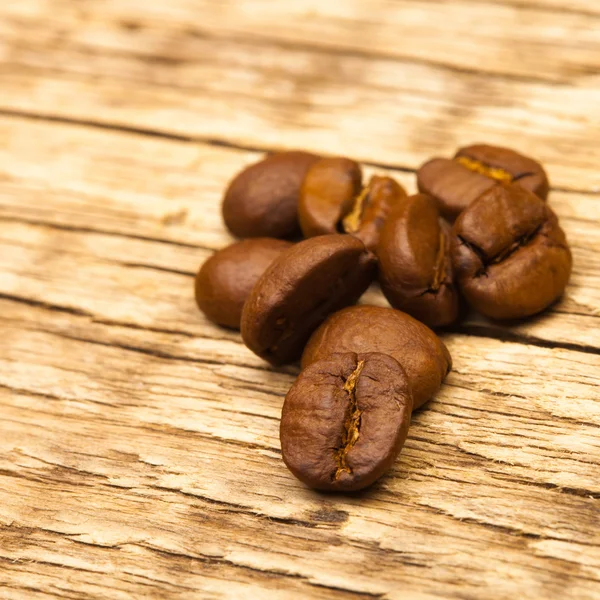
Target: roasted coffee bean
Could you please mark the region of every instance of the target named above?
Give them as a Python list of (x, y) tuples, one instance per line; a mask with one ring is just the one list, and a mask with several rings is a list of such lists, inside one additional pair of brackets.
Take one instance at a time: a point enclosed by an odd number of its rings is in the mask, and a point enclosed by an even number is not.
[(201, 267), (195, 279), (195, 297), (199, 308), (214, 323), (239, 330), (243, 306), (252, 289), (260, 277), (277, 257), (293, 244), (288, 242), (271, 238), (254, 238), (235, 243), (213, 254)]
[(336, 354), (312, 364), (301, 373), (287, 395), (283, 407), (280, 428), (280, 436), (283, 459), (292, 473), (305, 484), (318, 490), (347, 491), (360, 490), (372, 484), (389, 469), (400, 452), (407, 436), (412, 408), (412, 397), (407, 375), (399, 363), (388, 355), (375, 353), (365, 354)]
[(341, 225), (342, 219), (352, 210), (356, 196), (360, 193), (362, 186), (362, 172), (360, 166), (352, 159), (340, 158), (322, 158), (311, 166), (307, 173), (301, 188), (298, 209), (298, 215), (302, 232), (306, 238), (327, 234), (342, 232)]
[(275, 365), (291, 362), (299, 358), (308, 338), (330, 313), (356, 302), (375, 277), (377, 260), (372, 253), (368, 252), (361, 241), (350, 236), (336, 234), (312, 238), (299, 243), (282, 253), (261, 277), (253, 289), (243, 309), (241, 330), (243, 339), (247, 346), (258, 355)]
[(485, 145), (473, 145), (459, 150), (453, 159), (435, 158), (424, 164), (417, 173), (418, 190), (431, 196), (438, 202), (442, 214), (447, 218), (453, 220), (468, 206), (485, 192), (501, 182), (505, 184), (513, 182), (537, 195), (544, 201), (548, 195), (549, 185), (546, 173), (540, 163), (509, 149)]
[(347, 308), (332, 315), (317, 329), (311, 337), (302, 356), (303, 369), (317, 360), (324, 359), (335, 353), (355, 352), (360, 353), (378, 352), (390, 355), (402, 365), (408, 375), (413, 395), (415, 409), (420, 407), (438, 391), (452, 364), (450, 355), (446, 347), (433, 331), (407, 314), (390, 308), (361, 305)]
[(564, 234), (553, 211), (534, 194), (516, 185), (499, 185), (485, 193), (460, 215), (452, 230), (451, 252), (456, 278), (467, 301), (482, 314), (497, 319), (509, 319), (525, 317), (542, 311), (563, 293), (569, 279), (572, 265), (571, 254)]
[(441, 220), (435, 201), (427, 195), (414, 195), (403, 201), (388, 219), (382, 230), (377, 252), (379, 260), (379, 280), (384, 294), (392, 306), (409, 314), (431, 327), (445, 326), (454, 322), (458, 316), (459, 304), (458, 294), (453, 282), (449, 245), (449, 226)]
[(396, 181), (389, 177), (373, 176), (368, 184), (356, 199), (352, 211), (344, 218), (342, 223), (344, 231), (360, 239), (368, 249), (375, 251), (379, 241), (381, 231), (392, 210), (403, 200), (407, 197), (406, 192)]
[(299, 229), (297, 212), (300, 187), (309, 167), (318, 160), (317, 156), (306, 152), (290, 151), (271, 155), (243, 170), (232, 180), (225, 194), (222, 209), (225, 224), (233, 234), (239, 237), (263, 237), (286, 238), (299, 233)]
[(362, 174), (358, 164), (346, 158), (324, 158), (314, 164), (308, 171), (300, 193), (299, 210), (299, 219), (303, 234), (308, 237), (339, 232), (349, 233), (364, 242), (368, 249), (374, 251), (377, 245), (381, 229), (392, 209), (406, 197), (406, 192), (396, 181), (389, 177), (373, 176), (367, 185), (362, 188)]

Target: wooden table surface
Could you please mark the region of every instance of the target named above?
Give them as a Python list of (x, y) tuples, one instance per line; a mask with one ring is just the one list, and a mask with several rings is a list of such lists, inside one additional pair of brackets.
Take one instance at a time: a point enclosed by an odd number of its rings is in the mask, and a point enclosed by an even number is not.
[[(1, 599), (96, 598), (507, 599), (600, 598), (600, 3), (596, 0), (175, 0), (4, 0), (0, 5), (0, 593)], [(200, 262), (231, 240), (220, 220), (221, 193), (231, 175), (266, 151), (297, 148), (354, 156), (375, 172), (392, 172), (410, 191), (415, 189), (414, 170), (431, 155), (449, 156), (457, 146), (477, 141), (512, 146), (543, 161), (553, 182), (550, 201), (567, 233), (574, 255), (573, 277), (563, 300), (541, 316), (509, 328), (472, 316), (444, 337), (456, 365), (439, 395), (415, 416), (405, 448), (392, 473), (368, 491), (353, 497), (317, 494), (297, 483), (281, 462), (278, 433), (281, 404), (298, 368), (271, 369), (241, 345), (239, 334), (212, 326), (196, 311), (192, 280)]]

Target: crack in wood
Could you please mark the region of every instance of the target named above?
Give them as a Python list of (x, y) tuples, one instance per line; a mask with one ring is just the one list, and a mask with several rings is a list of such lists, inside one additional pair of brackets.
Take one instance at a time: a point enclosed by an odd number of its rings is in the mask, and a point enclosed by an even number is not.
[(0, 215), (0, 221), (20, 223), (52, 229), (82, 233), (95, 234), (147, 241), (155, 243), (187, 248), (198, 249), (213, 252), (215, 249), (195, 244), (163, 238), (158, 238), (147, 235), (136, 234), (111, 230), (107, 230), (80, 226), (69, 225), (58, 223), (37, 220), (24, 217), (4, 216)]
[[(548, 482), (539, 482), (526, 478), (517, 478), (509, 480), (526, 486), (530, 485), (543, 488), (578, 497), (587, 497), (591, 499), (596, 499), (600, 494), (583, 488), (571, 488)], [(437, 446), (441, 446), (450, 448), (460, 453), (477, 458), (478, 461), (490, 462), (493, 464), (501, 464), (511, 467), (515, 466), (513, 463), (486, 456), (466, 449), (454, 444), (438, 441), (434, 442), (411, 433), (409, 439)], [(506, 474), (501, 471), (486, 469), (489, 473), (504, 479), (506, 478)], [(486, 444), (491, 443), (486, 438)], [(498, 445), (502, 448), (506, 445)]]
[(162, 548), (158, 548), (147, 544), (135, 543), (131, 544), (157, 553), (166, 556), (196, 560), (210, 564), (221, 564), (250, 571), (271, 577), (282, 578), (290, 578), (302, 580), (311, 586), (319, 587), (333, 591), (343, 592), (351, 595), (355, 597), (372, 598), (382, 598), (384, 594), (375, 593), (329, 585), (315, 582), (303, 574), (277, 569), (264, 569), (254, 566), (239, 563), (227, 559), (223, 557), (204, 555), (188, 554)]
[[(151, 349), (118, 342), (111, 342), (71, 335), (61, 331), (54, 331), (40, 328), (36, 328), (35, 331), (79, 342), (95, 345), (120, 349), (147, 355), (155, 358), (201, 364), (223, 366), (222, 361), (204, 358), (193, 358), (188, 356), (171, 354), (155, 348)], [(246, 363), (240, 363), (239, 366), (260, 371), (266, 371), (271, 372), (271, 369), (267, 366), (254, 365)]]
[(61, 306), (43, 301), (36, 300), (2, 292), (0, 292), (0, 299), (7, 300), (37, 308), (54, 311), (77, 316), (81, 316), (90, 318), (92, 317), (92, 313), (83, 310), (70, 307)]
[(528, 10), (534, 12), (543, 12), (560, 15), (570, 15), (596, 19), (600, 18), (600, 13), (580, 9), (572, 8), (567, 5), (559, 6), (541, 6), (533, 2), (528, 2), (525, 0), (470, 0), (480, 4), (487, 4), (501, 6), (513, 7), (522, 10)]
[[(437, 397), (428, 410), (444, 414), (443, 411), (436, 411), (436, 404), (447, 405), (479, 413), (497, 415), (517, 420), (522, 424), (532, 421), (547, 427), (555, 427), (554, 421), (563, 421), (576, 425), (594, 428), (600, 428), (600, 424), (589, 421), (585, 421), (562, 415), (541, 412), (539, 413), (548, 415), (544, 417), (533, 416), (531, 408), (520, 412), (505, 412), (490, 408), (479, 408), (473, 405), (459, 404), (454, 398), (452, 403), (446, 402)], [(527, 397), (517, 394), (508, 394), (501, 392), (497, 392), (484, 388), (462, 386), (452, 382), (444, 382), (445, 386), (463, 389), (472, 392), (481, 392), (489, 395), (506, 398), (515, 398), (527, 400)]]
[[(589, 345), (558, 341), (549, 341), (529, 335), (512, 332), (498, 327), (470, 324), (465, 324), (448, 329), (448, 333), (492, 339), (500, 341), (552, 349), (560, 349), (589, 354), (600, 355), (600, 349)], [(111, 326), (121, 326), (135, 329), (153, 331), (170, 334), (183, 335), (199, 339), (216, 339), (209, 337), (173, 330), (148, 327), (111, 320), (96, 318), (91, 313), (77, 309), (73, 309), (9, 294), (0, 293), (0, 298), (48, 310), (53, 310), (90, 318), (96, 323)], [(149, 354), (161, 358), (218, 365), (222, 365), (221, 362), (208, 359), (201, 359), (169, 354), (162, 351), (146, 349), (124, 344), (103, 342), (96, 340), (68, 335), (47, 330), (40, 330), (46, 333), (58, 335), (78, 341), (108, 346), (114, 346), (133, 351)], [(274, 371), (270, 368), (244, 363), (244, 367), (265, 371)], [(227, 339), (228, 342), (241, 344), (241, 340)], [(281, 369), (276, 372), (288, 372)]]
[(150, 485), (149, 488), (165, 491), (190, 497), (212, 505), (225, 508), (221, 512), (227, 512), (235, 514), (242, 514), (266, 520), (273, 523), (296, 526), (304, 528), (314, 529), (323, 526), (324, 522), (311, 523), (313, 522), (287, 517), (280, 517), (252, 510), (251, 507), (226, 501), (214, 499), (192, 491), (184, 491), (180, 489), (167, 487), (158, 485)]
[(186, 277), (195, 277), (196, 273), (194, 272), (181, 270), (173, 268), (143, 263), (123, 262), (118, 263), (129, 268), (146, 269), (185, 276)]
[(581, 344), (561, 341), (552, 341), (526, 334), (514, 332), (504, 328), (484, 325), (470, 324), (461, 324), (448, 329), (449, 333), (461, 334), (474, 337), (489, 338), (505, 342), (509, 342), (534, 346), (542, 348), (570, 350), (588, 354), (600, 355), (600, 348), (585, 344)]

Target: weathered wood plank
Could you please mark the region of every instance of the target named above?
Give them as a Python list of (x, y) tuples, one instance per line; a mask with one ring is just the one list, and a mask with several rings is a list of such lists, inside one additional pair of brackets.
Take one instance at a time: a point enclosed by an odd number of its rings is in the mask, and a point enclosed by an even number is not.
[[(134, 2), (59, 3), (60, 9), (49, 14), (47, 1), (31, 0), (8, 7), (2, 30), (3, 91), (0, 108), (145, 128), (171, 134), (218, 139), (256, 148), (305, 147), (332, 153), (349, 152), (364, 161), (414, 168), (434, 153), (450, 154), (456, 146), (479, 140), (519, 147), (544, 161), (555, 187), (599, 192), (600, 87), (597, 78), (600, 28), (590, 16), (534, 11), (496, 4), (400, 2), (384, 3), (388, 10), (378, 12), (368, 3), (352, 3), (190, 2), (169, 3), (150, 7)], [(530, 71), (528, 77), (490, 77), (496, 63)], [(391, 57), (368, 53), (377, 42), (393, 49)], [(451, 68), (436, 63), (432, 52), (457, 64)], [(327, 44), (340, 44), (339, 36), (346, 36), (341, 53), (329, 50)], [(299, 41), (288, 44), (278, 42), (277, 36), (298, 36)], [(398, 49), (418, 54), (405, 60), (394, 54)], [(475, 61), (473, 73), (456, 67)], [(395, 15), (388, 26), (371, 19), (385, 20), (388, 14)], [(473, 15), (482, 10), (485, 28)], [(478, 31), (476, 36), (466, 34), (465, 29)], [(432, 31), (432, 20), (440, 26)]]
[[(455, 336), (448, 340), (457, 366), (439, 397), (415, 417), (407, 446), (393, 472), (368, 493), (352, 498), (314, 494), (293, 479), (280, 461), (277, 438), (280, 403), (293, 375), (271, 373), (242, 363), (235, 347), (225, 346), (217, 364), (191, 359), (184, 345), (180, 359), (167, 353), (179, 344), (178, 336), (95, 323), (87, 317), (63, 314), (2, 300), (0, 309), (3, 337), (8, 342), (0, 347), (0, 400), (2, 408), (0, 451), (2, 537), (22, 541), (15, 546), (0, 544), (2, 556), (10, 560), (43, 562), (45, 571), (73, 560), (92, 571), (82, 583), (100, 585), (107, 561), (129, 586), (137, 583), (128, 570), (176, 584), (181, 580), (169, 575), (180, 564), (199, 576), (206, 560), (235, 569), (250, 569), (258, 586), (277, 572), (294, 578), (296, 585), (313, 584), (346, 588), (365, 594), (393, 594), (398, 589), (427, 595), (482, 594), (488, 584), (490, 564), (500, 574), (494, 597), (509, 597), (524, 580), (537, 582), (537, 593), (549, 598), (564, 589), (590, 599), (600, 580), (600, 543), (597, 504), (600, 494), (597, 476), (600, 416), (597, 394), (600, 357), (564, 350), (558, 351)], [(525, 355), (536, 364), (535, 370), (523, 369)], [(152, 552), (164, 558), (155, 569)], [(98, 564), (99, 545), (105, 558)], [(307, 587), (302, 593), (319, 598)]]
[[(133, 324), (142, 327), (160, 327), (195, 334), (199, 329), (199, 318), (191, 297), (192, 276), (211, 250), (222, 247), (232, 240), (223, 227), (220, 215), (221, 193), (231, 175), (260, 154), (195, 143), (185, 143), (84, 127), (0, 118), (0, 243), (4, 251), (0, 252), (0, 293), (85, 312), (97, 319)], [(544, 315), (509, 328), (471, 317), (465, 325), (475, 333), (503, 337), (512, 334), (553, 343), (600, 349), (600, 252), (600, 203), (591, 195), (556, 192), (551, 199), (572, 244), (575, 261), (574, 274), (564, 299)], [(410, 190), (414, 190), (414, 174), (382, 170), (394, 174)], [(386, 303), (380, 294), (371, 293), (364, 301)]]
[[(600, 42), (595, 28), (600, 13), (590, 0), (581, 8), (540, 3), (461, 0), (449, 3), (438, 0), (377, 0), (366, 3), (335, 0), (325, 3), (309, 0), (274, 3), (264, 0), (182, 0), (149, 6), (137, 0), (93, 0), (82, 7), (65, 0), (22, 0), (3, 9), (4, 14), (19, 23), (39, 28), (47, 40), (53, 25), (46, 20), (55, 18), (76, 42), (94, 41), (103, 50), (126, 50), (149, 28), (153, 41), (175, 29), (193, 30), (197, 36), (212, 38), (241, 38), (251, 41), (273, 41), (284, 45), (327, 49), (338, 54), (358, 53), (440, 65), (466, 71), (550, 81), (568, 81), (591, 72), (598, 67), (594, 52)], [(170, 50), (178, 55), (179, 46)], [(159, 56), (166, 58), (163, 48)], [(198, 17), (190, 22), (191, 14)]]

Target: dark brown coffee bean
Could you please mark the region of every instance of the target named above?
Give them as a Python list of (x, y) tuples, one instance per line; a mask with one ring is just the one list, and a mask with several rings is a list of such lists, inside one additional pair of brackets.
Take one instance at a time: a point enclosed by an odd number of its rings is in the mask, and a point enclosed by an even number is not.
[(462, 213), (454, 225), (451, 245), (452, 259), (457, 281), (467, 301), (482, 314), (497, 319), (509, 319), (525, 317), (542, 311), (563, 293), (569, 279), (572, 265), (571, 254), (564, 234), (553, 211), (534, 194), (516, 185), (499, 185), (488, 191)]
[(303, 233), (306, 238), (327, 234), (332, 234), (341, 231), (341, 221), (353, 208), (355, 198), (360, 192), (362, 185), (362, 172), (360, 166), (355, 161), (345, 158), (323, 158), (312, 165), (306, 175), (301, 189), (298, 210), (299, 221)]
[(347, 308), (332, 315), (317, 329), (311, 337), (302, 356), (303, 369), (317, 360), (325, 359), (335, 353), (355, 352), (360, 353), (378, 352), (390, 355), (402, 365), (408, 375), (413, 395), (415, 409), (420, 407), (438, 391), (452, 364), (450, 355), (446, 347), (433, 331), (407, 314), (390, 308), (361, 305)]
[(423, 165), (416, 174), (419, 191), (430, 195), (438, 202), (441, 212), (446, 218), (453, 220), (468, 206), (485, 192), (501, 182), (505, 184), (513, 182), (537, 195), (544, 201), (548, 195), (549, 187), (547, 176), (541, 164), (510, 149), (479, 144), (466, 147), (459, 150), (453, 159), (434, 158)]
[(225, 224), (233, 234), (239, 237), (265, 237), (284, 238), (292, 236), (299, 232), (297, 213), (300, 187), (310, 166), (318, 160), (317, 156), (306, 152), (290, 151), (271, 155), (243, 170), (232, 180), (225, 194), (222, 209)]
[(308, 237), (339, 232), (349, 233), (364, 242), (368, 249), (374, 251), (377, 245), (381, 229), (392, 209), (406, 197), (406, 192), (396, 181), (389, 177), (373, 176), (366, 187), (362, 187), (362, 174), (358, 164), (346, 158), (324, 158), (317, 162), (309, 169), (300, 192), (299, 211), (299, 219), (303, 234)]
[(315, 362), (301, 373), (287, 395), (283, 407), (280, 428), (280, 436), (283, 460), (293, 474), (306, 485), (319, 490), (344, 491), (360, 490), (372, 484), (390, 468), (400, 452), (407, 436), (412, 408), (412, 398), (408, 379), (404, 370), (396, 360), (389, 356), (377, 353), (363, 354), (346, 353), (333, 355), (327, 359)]
[(235, 243), (213, 254), (201, 267), (195, 279), (195, 296), (198, 307), (211, 321), (230, 328), (239, 329), (243, 306), (252, 289), (260, 277), (277, 257), (293, 244), (288, 242), (271, 238), (254, 238)]
[(445, 326), (454, 322), (458, 315), (459, 304), (458, 295), (453, 280), (449, 248), (449, 226), (441, 220), (435, 201), (427, 195), (416, 195), (408, 198), (397, 207), (387, 221), (382, 230), (377, 252), (379, 260), (379, 279), (383, 293), (393, 307), (406, 312), (431, 327)]
[(356, 199), (352, 210), (343, 220), (342, 225), (345, 232), (355, 236), (362, 241), (368, 249), (375, 251), (379, 241), (381, 230), (393, 209), (403, 201), (407, 196), (406, 192), (396, 181), (389, 177), (373, 176), (368, 184)]
[(253, 289), (243, 309), (241, 331), (244, 342), (254, 352), (273, 364), (284, 364), (298, 359), (308, 338), (330, 313), (357, 301), (375, 277), (376, 269), (376, 257), (367, 251), (362, 242), (350, 236), (334, 234), (312, 238), (299, 243), (282, 253), (266, 271)]

